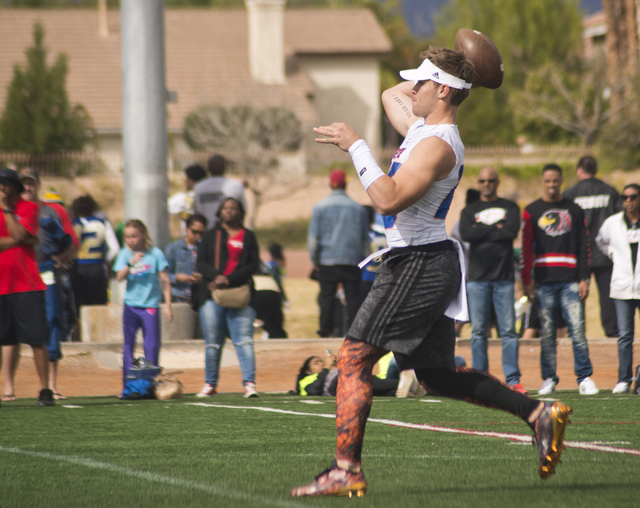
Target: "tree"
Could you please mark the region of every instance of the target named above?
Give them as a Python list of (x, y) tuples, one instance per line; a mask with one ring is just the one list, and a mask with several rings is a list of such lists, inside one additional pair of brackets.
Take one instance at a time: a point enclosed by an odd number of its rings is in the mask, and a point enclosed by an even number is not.
[(14, 75), (9, 87), (4, 111), (0, 120), (0, 149), (25, 152), (36, 155), (68, 150), (81, 150), (94, 136), (91, 119), (83, 106), (70, 104), (65, 87), (67, 71), (67, 56), (60, 53), (52, 67), (47, 66), (47, 51), (44, 45), (44, 28), (38, 22), (34, 27), (34, 46), (26, 49), (27, 63), (23, 69), (18, 63), (14, 67)]
[(606, 37), (607, 57), (607, 64), (609, 75), (609, 84), (611, 88), (611, 102), (615, 105), (628, 99), (634, 95), (633, 83), (637, 80), (639, 71), (638, 60), (638, 47), (639, 43), (637, 9), (636, 0), (601, 0), (605, 12), (607, 31)]
[(302, 140), (302, 124), (293, 113), (283, 108), (268, 108), (262, 111), (247, 105), (227, 107), (213, 104), (198, 107), (185, 118), (184, 138), (192, 149), (199, 150), (221, 149), (230, 155), (237, 171), (246, 181), (254, 197), (254, 206), (249, 224), (254, 225), (260, 206), (268, 201), (282, 198), (308, 184), (308, 177), (304, 171), (290, 171), (283, 174), (281, 160), (284, 155), (293, 153), (299, 150)]
[(608, 85), (604, 62), (585, 62), (578, 60), (569, 66), (562, 68), (553, 64), (544, 65), (529, 74), (524, 89), (513, 94), (515, 109), (521, 119), (525, 133), (535, 131), (549, 141), (562, 141), (571, 143), (579, 140), (585, 147), (593, 145), (605, 125), (618, 110), (618, 106), (611, 106), (606, 98), (605, 90)]
[(476, 29), (488, 35), (499, 49), (504, 62), (505, 76), (503, 84), (500, 89), (494, 91), (481, 89), (473, 91), (460, 109), (459, 120), (461, 134), (467, 144), (512, 144), (517, 136), (517, 118), (511, 94), (525, 86), (528, 74), (547, 64), (562, 66), (571, 61), (580, 53), (582, 32), (579, 0), (477, 0), (473, 2), (462, 0), (451, 0), (438, 14), (435, 25), (437, 30), (432, 42), (437, 45), (452, 47), (457, 30), (464, 27)]

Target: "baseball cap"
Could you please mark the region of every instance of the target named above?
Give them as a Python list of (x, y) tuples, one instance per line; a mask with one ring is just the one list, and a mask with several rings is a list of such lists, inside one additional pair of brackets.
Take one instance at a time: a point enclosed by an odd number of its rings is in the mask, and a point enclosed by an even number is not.
[(330, 177), (330, 186), (334, 188), (346, 188), (346, 176), (344, 171), (340, 169), (336, 169), (331, 172)]
[(472, 87), (472, 83), (467, 83), (462, 79), (454, 76), (440, 69), (428, 59), (425, 59), (417, 69), (412, 69), (400, 71), (400, 75), (403, 79), (416, 82), (426, 80), (430, 80), (440, 84), (445, 84), (456, 89), (469, 89)]
[(0, 169), (0, 182), (6, 184), (13, 182), (18, 185), (18, 192), (21, 193), (24, 191), (24, 187), (16, 171), (12, 169), (6, 168), (2, 168), (4, 169)]
[(35, 169), (28, 167), (24, 167), (26, 168), (21, 169), (19, 175), (20, 173), (20, 180), (28, 178), (32, 179), (36, 181), (39, 181), (39, 177), (37, 172)]

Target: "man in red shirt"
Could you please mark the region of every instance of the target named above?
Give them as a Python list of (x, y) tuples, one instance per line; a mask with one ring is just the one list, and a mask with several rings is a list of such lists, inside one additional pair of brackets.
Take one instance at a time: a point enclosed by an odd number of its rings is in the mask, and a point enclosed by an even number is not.
[[(38, 399), (38, 406), (54, 406), (53, 394), (48, 385), (49, 355), (46, 345), (49, 334), (46, 313), (44, 292), (47, 288), (40, 275), (35, 255), (34, 247), (39, 226), (39, 210), (37, 204), (23, 200), (19, 195), (24, 189), (16, 171), (6, 168), (0, 171), (0, 346), (12, 346), (20, 343), (29, 344), (32, 348), (36, 370), (42, 387)], [(11, 372), (15, 367), (15, 357), (11, 354), (6, 366)]]

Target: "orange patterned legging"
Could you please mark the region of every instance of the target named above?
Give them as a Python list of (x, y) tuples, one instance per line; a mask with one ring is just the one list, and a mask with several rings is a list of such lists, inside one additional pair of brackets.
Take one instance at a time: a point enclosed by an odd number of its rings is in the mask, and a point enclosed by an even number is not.
[(337, 442), (336, 459), (348, 461), (354, 465), (360, 465), (363, 441), (366, 422), (370, 412), (373, 396), (372, 373), (375, 364), (387, 351), (361, 341), (346, 338), (338, 354), (337, 365), (339, 370), (336, 398), (336, 412)]

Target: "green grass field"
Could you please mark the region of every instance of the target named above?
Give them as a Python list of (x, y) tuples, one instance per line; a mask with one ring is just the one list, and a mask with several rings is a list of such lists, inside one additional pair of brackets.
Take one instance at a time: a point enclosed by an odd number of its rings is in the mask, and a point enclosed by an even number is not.
[[(530, 435), (528, 427), (509, 414), (435, 397), (399, 399), (380, 397), (375, 399), (365, 440), (363, 465), (370, 487), (363, 499), (331, 498), (290, 499), (287, 494), (292, 487), (306, 483), (330, 464), (335, 444), (334, 399), (267, 394), (247, 401), (238, 394), (221, 395), (203, 402), (191, 395), (175, 401), (120, 401), (113, 397), (73, 398), (53, 408), (37, 408), (33, 398), (3, 404), (0, 410), (0, 507), (26, 507), (319, 507), (340, 506), (369, 507), (465, 507), (520, 508), (533, 506), (574, 507), (636, 506), (640, 489), (640, 396), (612, 396), (610, 392), (587, 398), (570, 391), (559, 396), (575, 410), (565, 438), (569, 441), (556, 475), (544, 482), (537, 477), (537, 452), (531, 444), (498, 438), (406, 428), (383, 420), (476, 431)], [(603, 448), (601, 452), (568, 446), (575, 442)], [(614, 452), (614, 448), (632, 450), (626, 454)]]

